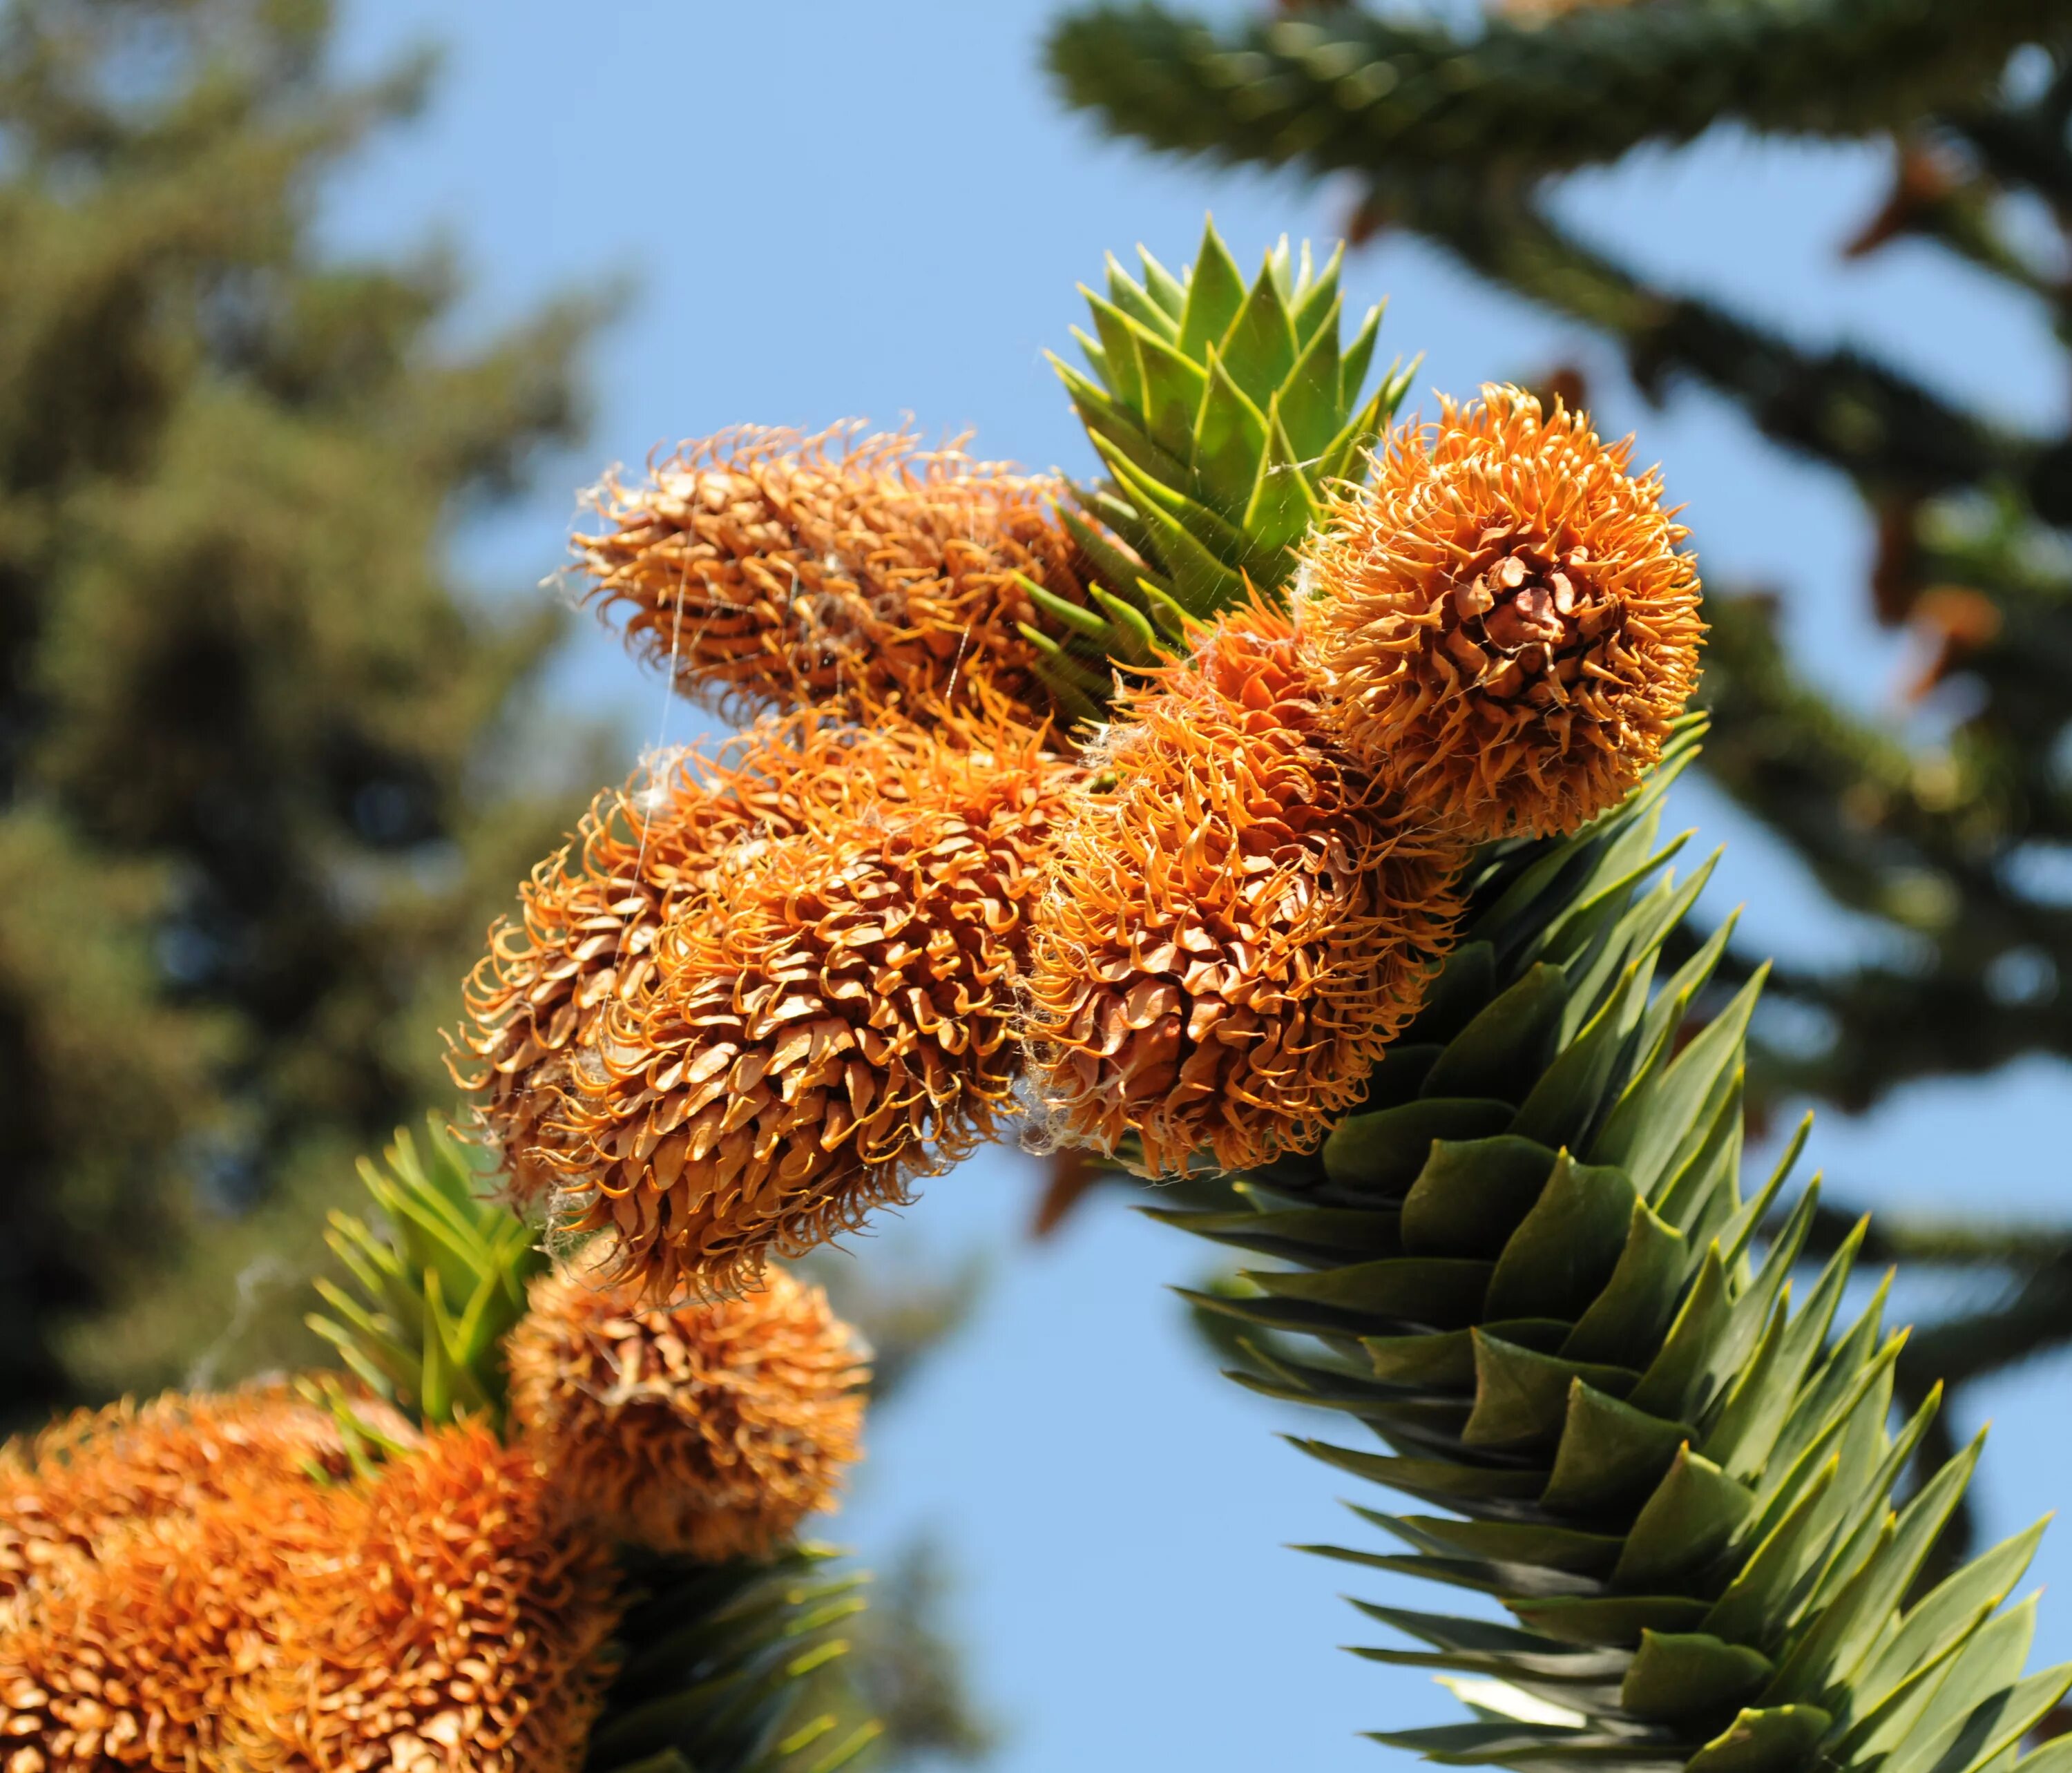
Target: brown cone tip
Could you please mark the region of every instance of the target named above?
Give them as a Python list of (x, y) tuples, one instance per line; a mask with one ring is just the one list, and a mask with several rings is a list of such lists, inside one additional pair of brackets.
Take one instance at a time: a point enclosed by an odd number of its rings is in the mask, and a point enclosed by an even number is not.
[(1630, 442), (1602, 445), (1584, 414), (1552, 411), (1517, 389), (1490, 385), (1467, 407), (1445, 401), (1437, 426), (1405, 426), (1375, 455), (1371, 484), (1345, 492), (1309, 545), (1300, 617), (1304, 648), (1325, 688), (1325, 719), (1345, 746), (1400, 796), (1405, 813), (1447, 824), (1469, 840), (1572, 829), (1620, 800), (1651, 764), (1696, 685), (1701, 635), (1698, 579), (1690, 556), (1677, 550), (1688, 533), (1662, 510), (1659, 474), (1630, 472)]
[(548, 1276), (533, 1282), (530, 1310), (507, 1343), (514, 1417), (532, 1434), (541, 1459), (571, 1508), (601, 1530), (652, 1549), (711, 1561), (767, 1556), (810, 1514), (832, 1508), (846, 1468), (857, 1459), (868, 1369), (852, 1331), (832, 1312), (823, 1291), (772, 1267), (761, 1290), (664, 1310), (643, 1310), (623, 1290), (595, 1290), (582, 1280)]
[(436, 1432), (417, 1453), (388, 1462), (371, 1483), (346, 1492), (329, 1525), (324, 1579), (298, 1586), (281, 1622), (277, 1672), (249, 1684), (240, 1703), (253, 1773), (300, 1773), (311, 1767), (369, 1773), (571, 1773), (578, 1767), (611, 1670), (603, 1649), (621, 1607), (608, 1553), (586, 1535), (568, 1532), (556, 1493), (528, 1449), (503, 1447), (486, 1429), (473, 1424)]
[(653, 1303), (751, 1283), (769, 1252), (794, 1255), (840, 1233), (992, 1134), (1019, 1063), (1009, 1038), (1028, 927), (1052, 819), (1077, 772), (1038, 733), (996, 718), (923, 734), (893, 725), (856, 733), (840, 764), (854, 793), (843, 806), (807, 806), (791, 833), (737, 847), (701, 889), (679, 901), (656, 943), (654, 980), (639, 1001), (615, 1000), (588, 1066), (565, 1096), (557, 1129), (564, 1224), (574, 1231), (608, 1232), (612, 1274)]
[(668, 672), (682, 691), (730, 712), (836, 704), (860, 716), (957, 706), (980, 684), (1040, 719), (1050, 703), (1031, 666), (1038, 654), (1017, 624), (1045, 625), (1016, 573), (1074, 603), (1084, 604), (1075, 544), (1052, 514), (1063, 483), (971, 459), (956, 448), (927, 452), (904, 433), (861, 437), (853, 425), (816, 434), (746, 426), (684, 447), (635, 485), (610, 476), (589, 496), (602, 527), (574, 539), (595, 605), (623, 623), (631, 649)]
[(1454, 918), (1454, 849), (1393, 819), (1375, 785), (1317, 730), (1315, 691), (1285, 616), (1256, 604), (1227, 615), (1200, 639), (1192, 659), (1126, 695), (1098, 768), (1110, 787), (1076, 796), (1062, 821), (1032, 945), (1027, 1030), (1034, 1085), (1063, 1134), (1112, 1152), (1133, 1132), (1149, 1174), (1178, 1174), (1198, 1153), (1235, 1170), (1314, 1146), (1333, 1117), (1353, 1104), (1383, 1049), (1415, 1009)]

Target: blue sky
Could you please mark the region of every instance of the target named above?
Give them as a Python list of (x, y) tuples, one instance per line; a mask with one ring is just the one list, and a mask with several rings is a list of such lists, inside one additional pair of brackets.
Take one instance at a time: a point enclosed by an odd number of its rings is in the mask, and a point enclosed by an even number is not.
[[(343, 60), (364, 69), (430, 38), (450, 51), (434, 104), (330, 192), (327, 224), (341, 249), (388, 251), (448, 241), (473, 280), (461, 331), (493, 325), (560, 289), (629, 277), (635, 299), (594, 356), (598, 418), (589, 447), (547, 471), (536, 497), (460, 535), (457, 557), (485, 595), (527, 599), (560, 562), (575, 489), (606, 463), (742, 421), (816, 426), (854, 415), (938, 434), (972, 426), (983, 452), (1080, 471), (1088, 455), (1042, 356), (1078, 317), (1074, 286), (1140, 240), (1172, 264), (1187, 258), (1208, 208), (1243, 260), (1281, 236), (1331, 237), (1343, 194), (1146, 158), (1060, 113), (1038, 71), (1036, 1), (545, 5), (536, 0), (345, 0)], [(1385, 1754), (1355, 1732), (1441, 1718), (1453, 1703), (1418, 1675), (1366, 1665), (1330, 1648), (1368, 1636), (1336, 1595), (1343, 1571), (1281, 1548), (1359, 1530), (1334, 1503), (1343, 1483), (1273, 1438), (1296, 1424), (1215, 1378), (1164, 1289), (1207, 1266), (1189, 1243), (1105, 1200), (1041, 1248), (1023, 1240), (1034, 1173), (1018, 1155), (991, 1154), (944, 1180), (854, 1258), (989, 1251), (992, 1282), (972, 1329), (875, 1422), (869, 1475), (837, 1532), (869, 1556), (923, 1528), (940, 1536), (958, 1568), (954, 1613), (980, 1694), (1008, 1730), (1001, 1772), (1183, 1766), (1206, 1773), (1369, 1768)], [(2033, 310), (1916, 247), (1844, 268), (1835, 251), (1882, 191), (1881, 158), (1852, 148), (1779, 150), (1727, 135), (1573, 181), (1563, 200), (1580, 225), (1665, 277), (1711, 288), (1809, 341), (1847, 335), (2015, 419), (2062, 422), (2054, 348)], [(1663, 462), (1712, 582), (1775, 587), (1810, 667), (1856, 705), (1887, 709), (1906, 668), (1906, 644), (1864, 620), (1867, 525), (1833, 475), (1761, 447), (1731, 412), (1701, 394), (1647, 408), (1589, 339), (1474, 283), (1411, 241), (1383, 240), (1353, 259), (1350, 294), (1390, 302), (1383, 350), (1426, 354), (1413, 401), (1575, 360), (1591, 370), (1601, 430), (1638, 432), (1641, 456)], [(2062, 1203), (2063, 1068), (2038, 1061), (1983, 1082), (1928, 1086), (1864, 1121), (1823, 1117), (1810, 1154), (1857, 1199), (2042, 1211)], [(1730, 841), (1711, 908), (1747, 900), (1753, 939), (1797, 958), (1852, 949), (1864, 933), (1821, 907), (1785, 856), (1698, 788), (1677, 806), (1704, 845)], [(2008, 1382), (1982, 1402), (2003, 1418), (1981, 1484), (1995, 1526), (2011, 1530), (2056, 1502), (2062, 1368)], [(557, 695), (622, 730), (626, 756), (701, 723), (588, 631), (557, 673)], [(2072, 1652), (2072, 1612), (2045, 1603), (2040, 1652)], [(2058, 1535), (2037, 1574), (2072, 1569), (2072, 1535)]]

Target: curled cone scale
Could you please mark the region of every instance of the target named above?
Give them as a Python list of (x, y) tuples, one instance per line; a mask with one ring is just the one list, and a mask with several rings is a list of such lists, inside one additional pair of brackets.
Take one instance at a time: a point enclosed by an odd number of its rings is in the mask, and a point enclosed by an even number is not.
[(1354, 1103), (1383, 1047), (1418, 1005), (1424, 981), (1451, 930), (1457, 850), (1396, 817), (1372, 780), (1318, 730), (1316, 691), (1286, 617), (1255, 602), (1201, 633), (1192, 656), (1127, 693), (1095, 767), (1097, 787), (1075, 799), (1061, 823), (1032, 944), (1027, 1029), (1035, 1090), (1063, 1137), (1114, 1152), (1133, 1133), (1149, 1174), (1179, 1173), (1198, 1153), (1238, 1169), (1315, 1144), (1331, 1117)]
[(746, 426), (685, 447), (636, 484), (609, 476), (590, 496), (601, 524), (574, 541), (595, 605), (622, 621), (630, 648), (668, 672), (684, 692), (733, 712), (816, 704), (867, 716), (898, 709), (911, 716), (963, 703), (981, 685), (1039, 718), (1050, 703), (1032, 667), (1038, 654), (1017, 624), (1045, 625), (1017, 573), (1072, 603), (1084, 604), (1071, 539), (1052, 514), (1063, 483), (972, 459), (954, 448), (926, 452), (904, 433), (861, 437), (851, 426), (810, 434)]
[(265, 1745), (254, 1732), (248, 1701), (255, 1688), (293, 1679), (285, 1647), (300, 1599), (323, 1585), (336, 1516), (348, 1491), (330, 1489), (300, 1475), (237, 1465), (194, 1512), (154, 1515), (101, 1544), (97, 1558), (75, 1557), (51, 1572), (0, 1628), (0, 1767), (6, 1773), (112, 1773), (118, 1767), (185, 1773), (198, 1768), (246, 1768), (259, 1764)]
[(611, 1672), (602, 1651), (622, 1606), (608, 1556), (590, 1536), (566, 1530), (557, 1491), (528, 1448), (504, 1446), (479, 1424), (439, 1430), (414, 1454), (392, 1461), (334, 1512), (327, 1545), (327, 1580), (301, 1586), (281, 1624), (278, 1672), (249, 1684), (240, 1702), (252, 1773), (574, 1773)]
[(299, 1401), (283, 1385), (263, 1385), (223, 1396), (166, 1395), (142, 1406), (125, 1402), (73, 1415), (40, 1433), (15, 1453), (0, 1449), (0, 1615), (10, 1600), (49, 1582), (72, 1564), (97, 1557), (148, 1522), (191, 1517), (242, 1486), (272, 1478), (288, 1479), (313, 1467), (339, 1477), (348, 1469), (345, 1448), (330, 1413)]
[(654, 981), (638, 1002), (615, 1001), (595, 1044), (595, 1062), (565, 1094), (557, 1130), (563, 1222), (572, 1230), (610, 1234), (610, 1273), (656, 1302), (752, 1281), (770, 1250), (793, 1254), (837, 1234), (990, 1134), (1018, 1069), (1011, 1031), (1030, 906), (1039, 888), (1050, 825), (1078, 771), (1036, 732), (995, 719), (925, 734), (890, 726), (861, 737), (843, 763), (859, 785), (855, 800), (836, 810), (812, 809), (795, 833), (736, 849), (701, 889), (680, 901), (656, 943)]
[(513, 1410), (571, 1509), (602, 1531), (652, 1550), (714, 1560), (766, 1556), (809, 1514), (830, 1508), (846, 1468), (857, 1458), (867, 1369), (853, 1332), (832, 1314), (823, 1291), (772, 1267), (760, 1289), (716, 1300), (693, 1300), (670, 1309), (643, 1309), (623, 1290), (592, 1288), (581, 1278), (544, 1276), (532, 1283), (530, 1310), (508, 1343)]
[(691, 748), (643, 768), (624, 787), (598, 795), (568, 845), (541, 863), (522, 888), (520, 919), (500, 922), (463, 989), (469, 1020), (458, 1034), (450, 1063), (457, 1083), (475, 1093), (481, 1129), (502, 1154), (514, 1203), (526, 1207), (542, 1205), (557, 1183), (549, 1154), (569, 1155), (557, 1127), (561, 1100), (580, 1067), (594, 1069), (594, 1040), (612, 1004), (635, 1005), (653, 978), (655, 942), (673, 903), (705, 886), (739, 846), (786, 836), (878, 794), (874, 773), (856, 759), (873, 741), (818, 711), (767, 719), (713, 747)]
[(1466, 840), (1572, 829), (1622, 799), (1652, 763), (1695, 685), (1700, 636), (1698, 579), (1680, 528), (1662, 508), (1659, 475), (1630, 472), (1630, 442), (1605, 446), (1583, 416), (1556, 405), (1551, 415), (1520, 389), (1493, 385), (1467, 406), (1444, 401), (1438, 424), (1400, 428), (1375, 456), (1370, 486), (1345, 490), (1307, 546), (1300, 621), (1332, 731), (1392, 791), (1408, 814), (1449, 823)]

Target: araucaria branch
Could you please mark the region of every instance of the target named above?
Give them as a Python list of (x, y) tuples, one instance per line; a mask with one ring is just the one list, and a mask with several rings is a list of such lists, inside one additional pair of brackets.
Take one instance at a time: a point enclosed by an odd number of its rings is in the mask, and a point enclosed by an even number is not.
[(1740, 1183), (1745, 1035), (1762, 981), (1716, 989), (1727, 931), (1672, 947), (1710, 868), (1678, 878), (1658, 830), (1663, 792), (1698, 750), (1699, 581), (1662, 483), (1574, 412), (1504, 387), (1388, 433), (1402, 377), (1367, 390), (1375, 320), (1342, 340), (1338, 265), (1276, 249), (1248, 282), (1211, 228), (1190, 268), (1111, 266), (1068, 389), (1106, 475), (1091, 485), (915, 455), (904, 438), (854, 447), (747, 433), (687, 448), (577, 548), (635, 650), (756, 722), (717, 751), (658, 761), (536, 870), (471, 981), (456, 1061), (508, 1199), (495, 1201), (444, 1137), (368, 1174), (391, 1231), (341, 1220), (320, 1330), (352, 1370), (296, 1395), (156, 1406), (62, 1430), (0, 1469), (21, 1503), (0, 1544), (0, 1742), (4, 1773), (150, 1764), (824, 1772), (870, 1740), (870, 1726), (800, 1715), (824, 1627), (792, 1538), (857, 1458), (863, 1355), (821, 1297), (769, 1262), (849, 1232), (1021, 1116), (1105, 1169), (1174, 1182), (1155, 1215), (1258, 1260), (1199, 1306), (1240, 1321), (1245, 1384), (1358, 1421), (1382, 1447), (1302, 1442), (1318, 1458), (1416, 1500), (1420, 1512), (1359, 1512), (1408, 1549), (1320, 1548), (1330, 1556), (1493, 1595), (1515, 1623), (1366, 1606), (1420, 1647), (1361, 1653), (1478, 1678), (1475, 1721), (1385, 1735), (1445, 1763), (1612, 1773), (2066, 1773), (2072, 1745), (2019, 1751), (2072, 1672), (2023, 1675), (2033, 1606), (2008, 1606), (2033, 1531), (1932, 1584), (1922, 1579), (1978, 1457), (1963, 1452), (1894, 1505), (1934, 1401), (1892, 1424), (1896, 1359), (1881, 1289), (1842, 1321), (1859, 1229), (1791, 1308), (1818, 1192)]

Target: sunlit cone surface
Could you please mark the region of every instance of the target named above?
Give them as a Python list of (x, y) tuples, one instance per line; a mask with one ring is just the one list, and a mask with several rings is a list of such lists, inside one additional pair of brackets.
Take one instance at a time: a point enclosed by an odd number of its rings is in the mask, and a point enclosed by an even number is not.
[(852, 1332), (829, 1309), (824, 1294), (772, 1267), (761, 1290), (664, 1310), (641, 1310), (627, 1294), (549, 1275), (532, 1283), (531, 1310), (508, 1343), (515, 1417), (536, 1436), (541, 1460), (576, 1511), (615, 1536), (656, 1550), (713, 1560), (766, 1555), (808, 1515), (831, 1507), (846, 1468), (857, 1458), (867, 1369)]
[(452, 1064), (457, 1082), (477, 1092), (484, 1127), (503, 1154), (515, 1200), (536, 1205), (556, 1184), (557, 1172), (543, 1158), (549, 1151), (566, 1155), (566, 1141), (557, 1133), (561, 1100), (612, 1004), (637, 1004), (653, 977), (655, 940), (672, 903), (704, 887), (738, 845), (789, 835), (820, 817), (876, 798), (879, 786), (871, 769), (855, 767), (852, 754), (870, 740), (820, 714), (767, 719), (716, 747), (692, 749), (643, 769), (627, 787), (600, 794), (568, 846), (542, 862), (521, 891), (520, 919), (500, 923), (464, 989), (469, 1017)]
[(972, 459), (955, 449), (924, 452), (905, 434), (857, 438), (852, 426), (811, 435), (750, 426), (688, 446), (636, 484), (608, 477), (590, 497), (602, 526), (575, 539), (594, 602), (623, 623), (631, 649), (670, 672), (681, 689), (730, 710), (838, 702), (861, 714), (955, 705), (980, 684), (1035, 711), (1050, 705), (1031, 665), (1038, 655), (1017, 623), (1043, 624), (1017, 572), (1072, 603), (1084, 604), (1071, 540), (1051, 513), (1063, 483)]
[(330, 1413), (298, 1401), (284, 1386), (263, 1386), (224, 1396), (166, 1396), (141, 1407), (128, 1403), (79, 1413), (0, 1456), (0, 1620), (11, 1599), (43, 1584), (76, 1561), (95, 1558), (148, 1521), (189, 1517), (240, 1485), (290, 1477), (311, 1466), (341, 1476), (347, 1467), (343, 1446)]
[(337, 1513), (349, 1494), (297, 1476), (240, 1471), (192, 1514), (156, 1516), (104, 1545), (99, 1559), (75, 1558), (39, 1586), (11, 1624), (0, 1625), (0, 1767), (7, 1773), (109, 1773), (119, 1767), (181, 1773), (255, 1765), (249, 1699), (255, 1685), (290, 1678), (282, 1648), (300, 1597), (322, 1582)]
[(1099, 767), (1114, 786), (1075, 799), (1055, 841), (1053, 883), (1038, 911), (1031, 964), (1030, 1036), (1038, 1090), (1063, 1135), (1111, 1150), (1134, 1132), (1149, 1174), (1177, 1172), (1198, 1151), (1233, 1169), (1314, 1145), (1330, 1118), (1354, 1102), (1381, 1051), (1411, 1012), (1451, 926), (1454, 849), (1392, 819), (1375, 784), (1317, 730), (1315, 696), (1286, 618), (1256, 605), (1228, 615), (1200, 640), (1194, 658), (1127, 696)]
[(599, 1651), (618, 1612), (609, 1560), (588, 1536), (570, 1532), (543, 1474), (528, 1454), (504, 1449), (483, 1429), (451, 1430), (387, 1465), (372, 1482), (336, 1482), (236, 1459), (191, 1511), (152, 1516), (53, 1569), (0, 1627), (0, 1767), (6, 1773), (81, 1773), (129, 1766), (188, 1773), (196, 1769), (524, 1771), (574, 1769), (610, 1671)]
[(1662, 510), (1659, 476), (1629, 472), (1630, 443), (1603, 446), (1581, 413), (1544, 413), (1537, 401), (1513, 388), (1490, 386), (1478, 404), (1444, 404), (1438, 425), (1399, 429), (1376, 456), (1371, 487), (1344, 493), (1307, 549), (1307, 597), (1299, 608), (1305, 646), (1324, 681), (1333, 729), (1419, 815), (1452, 821), (1469, 838), (1572, 829), (1618, 800), (1653, 762), (1696, 681), (1699, 584), (1690, 557), (1677, 551), (1687, 533)]
[(438, 1432), (414, 1455), (392, 1461), (339, 1517), (327, 1580), (299, 1590), (296, 1615), (283, 1625), (281, 1676), (253, 1687), (249, 1705), (254, 1770), (323, 1768), (329, 1773), (562, 1773), (578, 1767), (610, 1669), (601, 1651), (619, 1611), (609, 1558), (589, 1537), (565, 1530), (551, 1487), (528, 1450), (504, 1448), (486, 1429), (471, 1425)]
[(569, 1098), (563, 1219), (572, 1228), (613, 1233), (615, 1273), (656, 1302), (751, 1280), (769, 1250), (794, 1254), (838, 1233), (991, 1133), (1018, 1063), (1010, 1035), (1031, 907), (1052, 820), (1077, 773), (1036, 733), (997, 720), (938, 736), (883, 729), (849, 755), (847, 767), (872, 777), (877, 804), (817, 815), (793, 835), (738, 849), (701, 893), (682, 899), (657, 943), (656, 983), (639, 1003), (615, 1003), (597, 1046), (605, 1077)]

